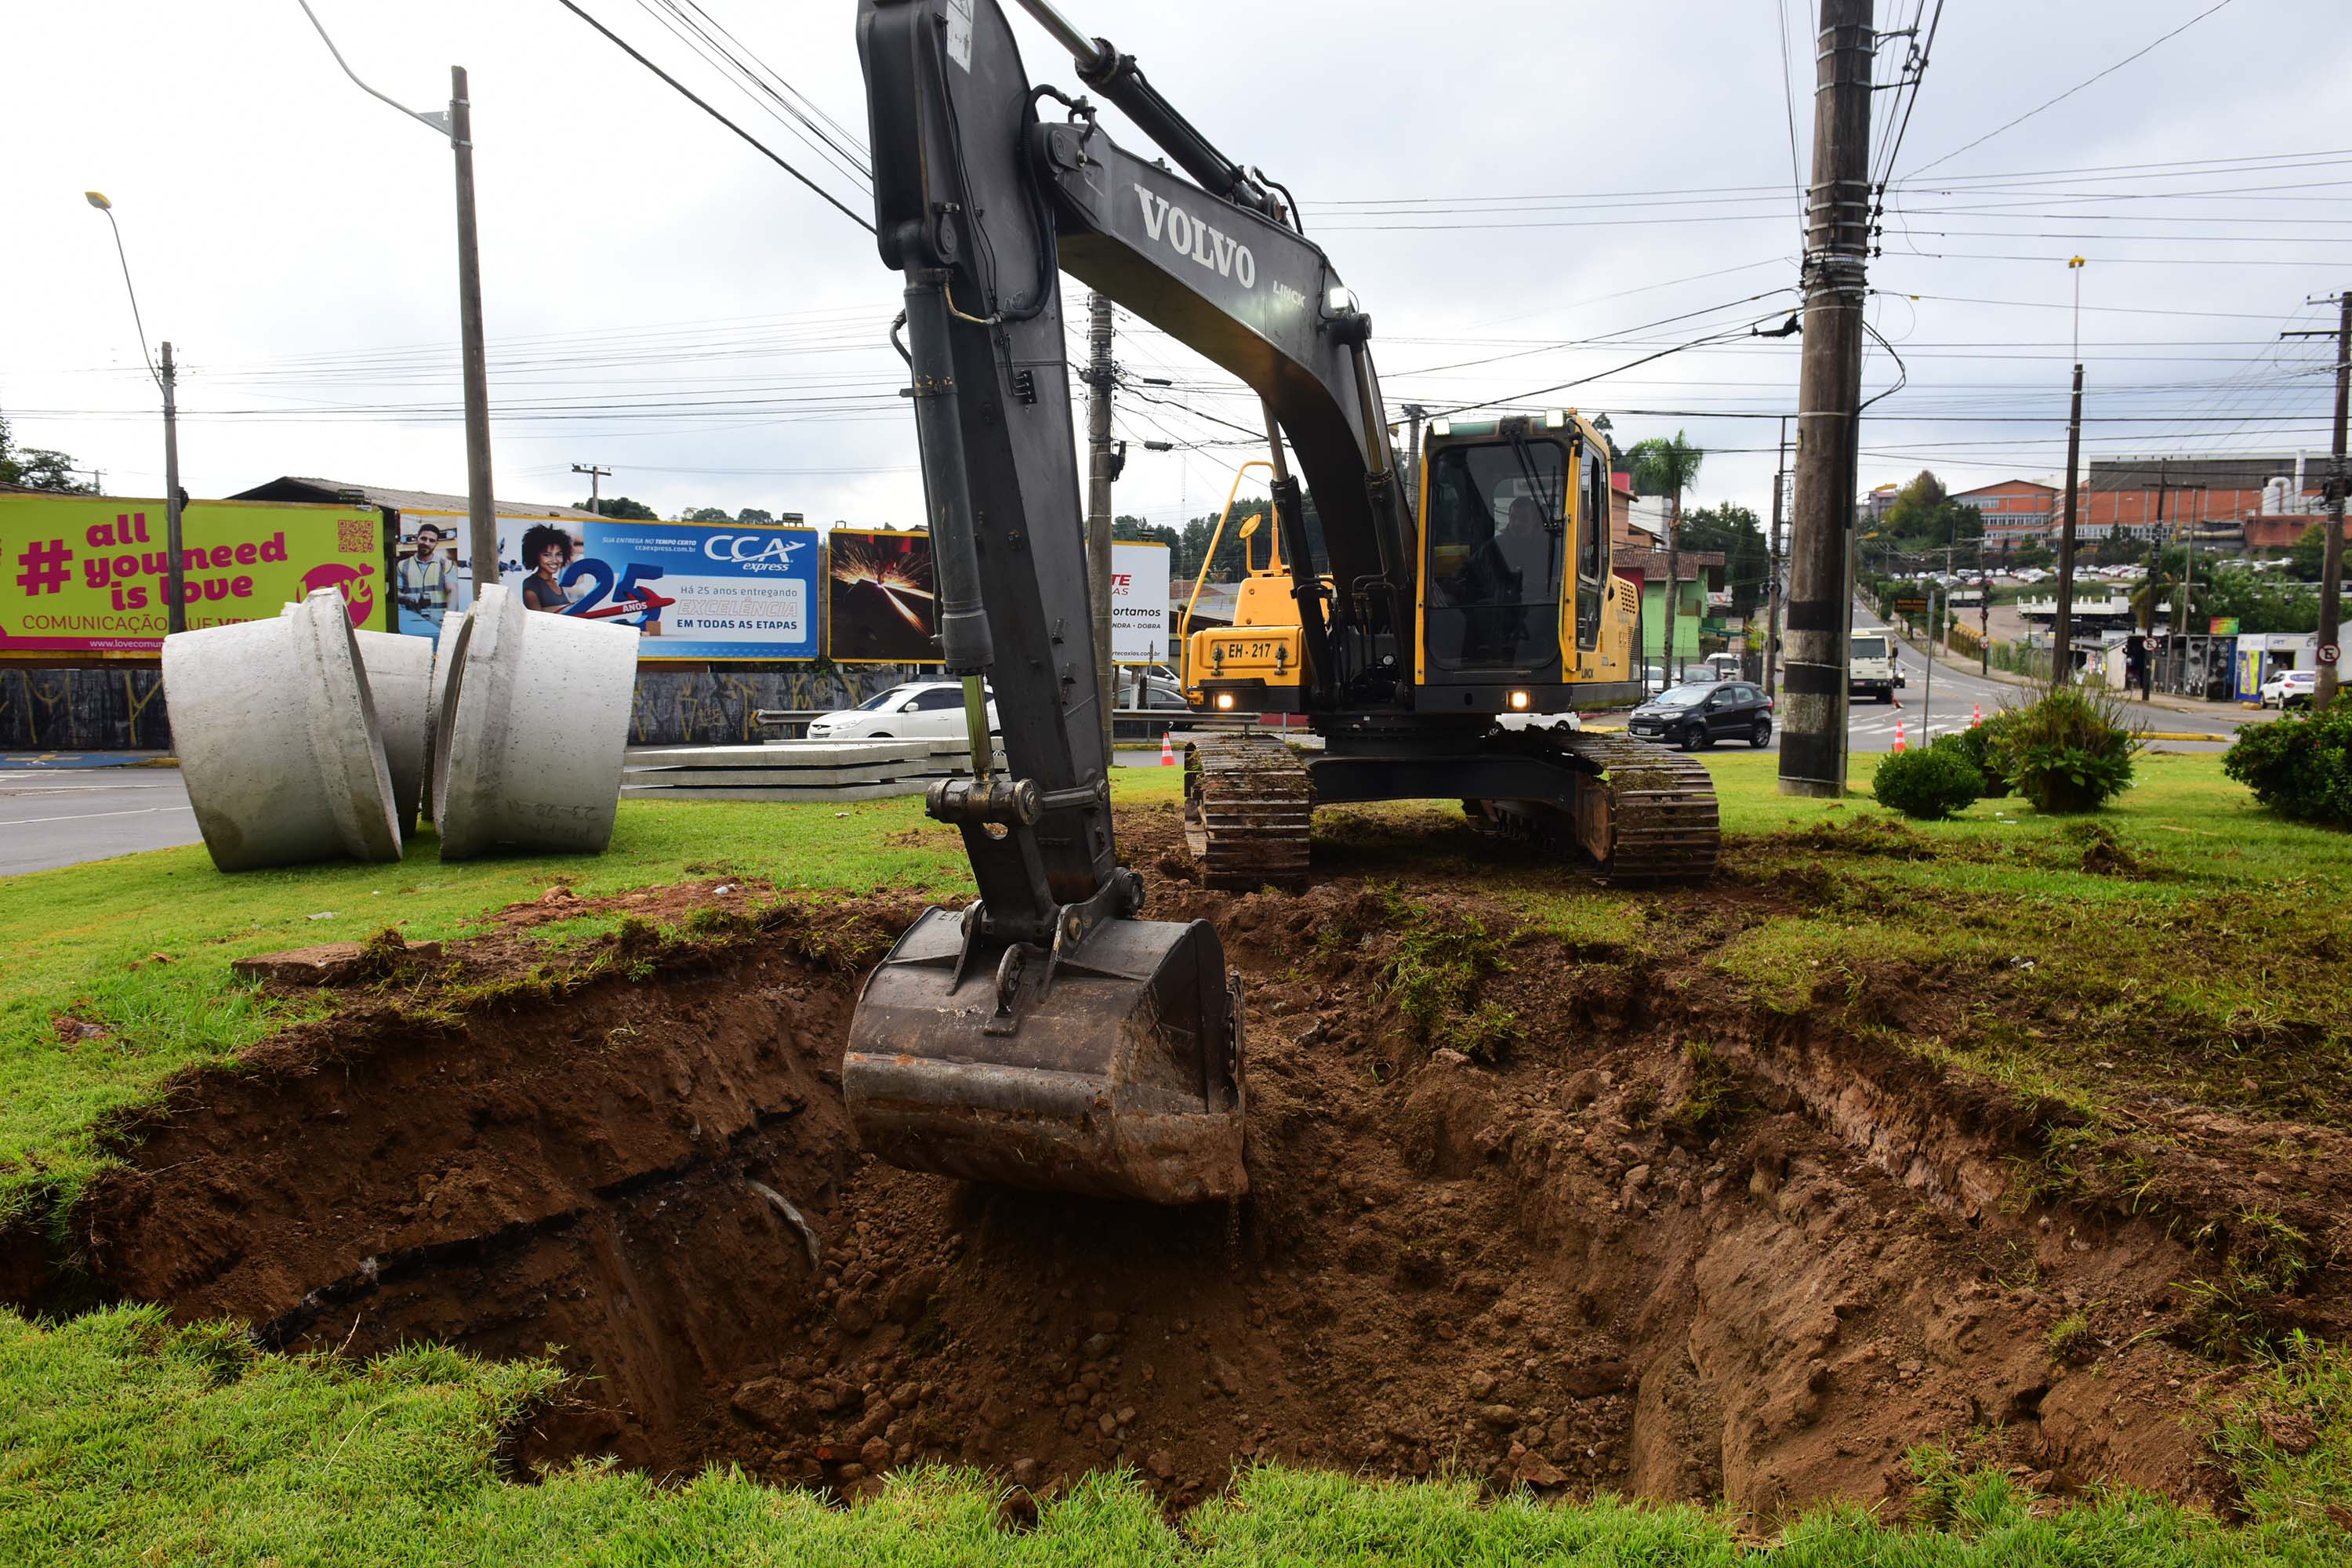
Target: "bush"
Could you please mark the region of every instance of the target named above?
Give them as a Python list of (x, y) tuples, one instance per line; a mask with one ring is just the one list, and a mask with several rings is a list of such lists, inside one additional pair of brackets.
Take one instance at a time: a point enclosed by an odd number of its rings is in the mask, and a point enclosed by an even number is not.
[(1989, 761), (2037, 810), (2049, 813), (2076, 813), (2095, 810), (2131, 784), (2133, 758), (2142, 745), (2123, 720), (2122, 701), (2100, 689), (2068, 687), (2056, 689), (2032, 704), (2003, 712), (1987, 745)]
[(1924, 749), (1888, 753), (1874, 773), (1873, 789), (1878, 801), (1916, 820), (1940, 820), (1966, 808), (1981, 795), (1981, 775), (1952, 737), (1948, 736)]
[(1981, 797), (1998, 799), (2010, 795), (2011, 783), (2000, 772), (1990, 754), (1995, 738), (2006, 726), (2014, 710), (2003, 710), (1991, 720), (1937, 740), (1936, 745), (1953, 744), (1979, 773)]
[(2275, 721), (2243, 725), (2223, 762), (2225, 773), (2250, 787), (2259, 803), (2288, 817), (2335, 826), (2352, 826), (2352, 699), (2341, 695), (2327, 709), (2290, 712)]

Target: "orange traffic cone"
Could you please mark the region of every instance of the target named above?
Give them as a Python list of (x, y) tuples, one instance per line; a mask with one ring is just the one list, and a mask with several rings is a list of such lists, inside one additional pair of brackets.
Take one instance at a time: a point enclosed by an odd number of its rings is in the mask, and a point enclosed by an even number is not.
[(1898, 720), (1892, 750), (1896, 752), (1902, 752), (1907, 751), (1904, 724)]
[(1981, 706), (1979, 701), (1973, 708), (1970, 728), (1981, 727)]
[(1173, 751), (1169, 731), (1163, 731), (1160, 765), (1165, 767), (1177, 765), (1178, 760)]

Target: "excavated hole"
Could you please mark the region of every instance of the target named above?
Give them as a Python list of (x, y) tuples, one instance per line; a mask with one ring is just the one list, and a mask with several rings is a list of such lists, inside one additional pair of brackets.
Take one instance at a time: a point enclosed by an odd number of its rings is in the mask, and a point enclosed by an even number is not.
[[(877, 1165), (855, 1152), (835, 1072), (858, 976), (772, 936), (690, 971), (473, 1014), (461, 1028), (313, 1026), (257, 1053), (249, 1071), (194, 1079), (84, 1209), (87, 1265), (102, 1289), (194, 1317), (236, 1315), (276, 1347), (361, 1355), (425, 1339), (500, 1358), (553, 1352), (578, 1378), (509, 1447), (519, 1469), (601, 1453), (665, 1477), (730, 1460), (765, 1479), (862, 1492), (881, 1470), (927, 1459), (979, 1463), (1034, 1489), (1123, 1462), (1181, 1508), (1256, 1458), (1388, 1476), (1454, 1471), (1553, 1494), (1717, 1498), (1767, 1518), (1827, 1496), (1867, 1501), (1906, 1492), (1910, 1445), (1948, 1439), (2059, 1487), (2103, 1477), (2197, 1498), (2218, 1487), (2179, 1417), (2202, 1364), (2137, 1328), (2188, 1265), (2160, 1233), (2004, 1215), (1993, 1139), (1966, 1114), (1823, 1047), (1705, 1047), (1653, 1014), (1641, 975), (1580, 979), (1576, 963), (1523, 952), (1485, 973), (1476, 999), (1509, 1011), (1518, 1037), (1493, 1066), (1434, 1057), (1398, 1010), (1391, 894), (1344, 878), (1295, 898), (1162, 889), (1152, 912), (1214, 917), (1251, 985), (1252, 1199), (1243, 1206), (1173, 1212), (971, 1187)], [(2112, 1354), (2089, 1376), (2052, 1356), (2050, 1325), (2080, 1302)]]

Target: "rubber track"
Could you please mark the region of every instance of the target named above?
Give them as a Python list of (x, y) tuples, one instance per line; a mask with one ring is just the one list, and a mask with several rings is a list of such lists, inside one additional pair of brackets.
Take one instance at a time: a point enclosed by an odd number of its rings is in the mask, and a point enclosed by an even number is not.
[(1185, 750), (1185, 837), (1206, 887), (1241, 890), (1270, 886), (1296, 890), (1307, 885), (1313, 793), (1306, 767), (1285, 742), (1268, 734), (1209, 734), (1188, 743)]
[(1720, 848), (1719, 814), (1711, 776), (1696, 760), (1625, 735), (1553, 731), (1543, 738), (1558, 752), (1578, 759), (1598, 780), (1607, 815), (1607, 853), (1597, 856), (1580, 833), (1572, 813), (1544, 802), (1493, 802), (1486, 827), (1538, 841), (1554, 851), (1591, 862), (1612, 882), (1626, 885), (1696, 884), (1714, 877)]

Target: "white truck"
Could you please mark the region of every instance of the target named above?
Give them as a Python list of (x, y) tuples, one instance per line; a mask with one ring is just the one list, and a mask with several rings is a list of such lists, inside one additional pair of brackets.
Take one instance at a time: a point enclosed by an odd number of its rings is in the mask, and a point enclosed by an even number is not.
[(1851, 634), (1849, 647), (1849, 693), (1850, 697), (1874, 696), (1882, 702), (1894, 702), (1895, 689), (1900, 682), (1900, 668), (1895, 657), (1890, 636), (1884, 629), (1865, 631), (1857, 629)]

